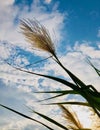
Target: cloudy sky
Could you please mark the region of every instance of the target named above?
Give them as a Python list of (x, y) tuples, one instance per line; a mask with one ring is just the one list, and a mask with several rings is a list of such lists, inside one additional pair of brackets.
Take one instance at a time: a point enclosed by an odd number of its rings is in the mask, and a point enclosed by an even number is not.
[[(39, 73), (50, 74), (57, 76), (61, 76), (70, 80), (68, 76), (51, 58), (43, 62), (37, 64), (33, 64), (37, 61), (48, 57), (49, 55), (46, 53), (33, 50), (32, 49), (30, 44), (26, 42), (23, 36), (20, 32), (20, 19), (33, 19), (35, 18), (49, 30), (51, 37), (55, 43), (56, 51), (58, 56), (61, 60), (63, 64), (81, 79), (84, 83), (94, 85), (97, 90), (100, 91), (100, 80), (98, 76), (91, 66), (87, 62), (87, 56), (97, 68), (100, 68), (100, 5), (100, 0), (82, 0), (84, 1), (76, 0), (0, 0), (0, 103), (1, 103), (35, 118), (40, 119), (35, 114), (31, 113), (27, 106), (31, 107), (38, 111), (52, 117), (57, 120), (62, 122), (60, 115), (61, 113), (58, 107), (53, 106), (49, 106), (42, 105), (36, 102), (37, 100), (46, 98), (52, 95), (39, 94), (35, 94), (32, 92), (36, 91), (53, 90), (66, 89), (65, 86), (44, 78), (17, 71), (7, 64), (6, 63), (8, 62), (13, 65), (23, 67), (27, 66), (26, 68)], [(0, 130), (44, 130), (45, 128), (36, 123), (23, 118), (15, 114), (4, 109), (0, 108)], [(90, 124), (85, 122), (86, 121), (85, 117), (88, 116), (83, 109), (84, 108), (79, 108), (78, 113), (82, 110), (85, 116), (81, 119), (85, 125)], [(73, 100), (73, 97), (63, 97), (54, 101), (64, 100), (63, 101), (67, 98)], [(77, 96), (76, 99), (80, 99)], [(34, 65), (29, 66), (30, 64)]]

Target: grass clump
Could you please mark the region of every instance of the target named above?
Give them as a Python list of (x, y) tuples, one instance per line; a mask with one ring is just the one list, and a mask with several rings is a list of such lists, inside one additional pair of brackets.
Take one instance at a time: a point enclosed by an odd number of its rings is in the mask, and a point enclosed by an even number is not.
[[(78, 118), (76, 113), (69, 110), (69, 108), (63, 106), (63, 104), (66, 105), (79, 105), (88, 107), (92, 108), (96, 115), (100, 118), (100, 93), (96, 90), (94, 86), (90, 85), (86, 85), (82, 80), (75, 75), (62, 64), (56, 53), (55, 49), (54, 44), (51, 38), (48, 30), (36, 20), (34, 19), (35, 20), (26, 19), (28, 20), (23, 19), (25, 20), (21, 20), (21, 24), (20, 26), (22, 34), (24, 35), (27, 41), (31, 44), (32, 48), (34, 48), (40, 50), (45, 51), (50, 54), (50, 55), (55, 62), (68, 74), (73, 83), (61, 78), (47, 75), (33, 72), (19, 67), (11, 66), (18, 70), (24, 72), (34, 75), (42, 76), (42, 77), (50, 79), (65, 85), (70, 88), (70, 90), (66, 90), (62, 91), (63, 90), (57, 91), (52, 91), (36, 92), (39, 93), (53, 93), (57, 94), (56, 96), (49, 98), (43, 100), (48, 100), (56, 98), (60, 96), (71, 94), (79, 95), (83, 97), (85, 100), (85, 102), (79, 102), (73, 101), (75, 102), (70, 102), (66, 101), (66, 102), (61, 101), (56, 103), (50, 103), (47, 105), (58, 105), (62, 111), (67, 122), (66, 124), (67, 124), (66, 126), (61, 124), (47, 116), (43, 114), (36, 111), (32, 110), (32, 112), (40, 116), (46, 120), (65, 130), (92, 130), (90, 129), (82, 127), (84, 126), (80, 122)], [(5, 108), (22, 116), (26, 118), (37, 122), (41, 124), (51, 130), (54, 130), (51, 127), (46, 125), (41, 122), (31, 118), (15, 110), (1, 104), (0, 105), (0, 106)], [(100, 77), (100, 72), (89, 60), (89, 63), (95, 70)], [(42, 103), (42, 100), (41, 101)]]

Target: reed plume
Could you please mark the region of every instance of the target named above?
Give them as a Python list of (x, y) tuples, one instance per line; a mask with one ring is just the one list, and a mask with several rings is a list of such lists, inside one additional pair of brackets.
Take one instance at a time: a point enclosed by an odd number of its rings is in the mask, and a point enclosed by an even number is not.
[(68, 107), (65, 108), (63, 105), (59, 105), (59, 106), (61, 109), (63, 113), (63, 115), (67, 122), (67, 126), (69, 129), (70, 130), (91, 130), (87, 128), (84, 128), (82, 124), (80, 122), (78, 118), (76, 113), (75, 112), (71, 110), (71, 109), (70, 107), (70, 111)]
[(55, 56), (55, 48), (53, 42), (51, 38), (48, 30), (36, 20), (35, 19), (33, 20), (28, 19), (26, 20), (21, 20), (21, 24), (20, 27), (22, 31), (22, 35), (23, 33), (25, 37), (28, 42), (31, 43), (32, 47), (34, 48), (48, 52), (52, 55)]
[(92, 122), (91, 123), (91, 128), (94, 130), (100, 130), (100, 119), (92, 109), (91, 108), (91, 113), (90, 118)]

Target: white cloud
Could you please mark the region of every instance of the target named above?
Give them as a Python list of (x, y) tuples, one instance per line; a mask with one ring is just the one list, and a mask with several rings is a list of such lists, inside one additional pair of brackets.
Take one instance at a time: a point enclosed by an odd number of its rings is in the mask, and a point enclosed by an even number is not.
[[(14, 0), (7, 0), (9, 1), (4, 0), (4, 1), (1, 2), (0, 0), (0, 17), (1, 15), (0, 20), (0, 26), (1, 30), (0, 35), (1, 33), (0, 38), (0, 40), (10, 40), (11, 36), (13, 38), (14, 37), (15, 27), (13, 21), (14, 23), (14, 19), (16, 16), (17, 11), (16, 7), (13, 6)], [(13, 30), (13, 34), (12, 32)]]
[[(100, 58), (100, 53), (99, 49), (94, 48), (96, 47), (91, 46), (91, 42), (83, 41), (82, 44), (76, 42), (75, 45), (74, 49), (77, 51), (79, 51), (84, 55), (90, 56), (92, 58)], [(99, 47), (99, 42), (98, 45)]]
[[(16, 50), (17, 49), (13, 48), (13, 44), (21, 46), (25, 47), (27, 51), (28, 49), (26, 48), (30, 46), (26, 44), (26, 43), (22, 36), (18, 31), (19, 31), (19, 25), (14, 21), (17, 17), (21, 19), (24, 18), (31, 18), (35, 17), (43, 24), (49, 29), (51, 35), (53, 35), (53, 30), (55, 30), (56, 36), (58, 40), (61, 40), (61, 31), (63, 27), (63, 22), (65, 14), (61, 14), (57, 9), (56, 3), (53, 8), (52, 6), (51, 12), (48, 13), (46, 10), (46, 7), (42, 6), (39, 1), (36, 0), (31, 6), (30, 13), (28, 10), (28, 6), (23, 7), (23, 8), (20, 12), (20, 10), (18, 6), (13, 5), (14, 1), (8, 1), (4, 0), (0, 5), (0, 27), (1, 29), (0, 40), (6, 40), (14, 43), (11, 45), (8, 43), (5, 45), (1, 43), (0, 48), (0, 57), (4, 59), (10, 58), (11, 54), (16, 56)], [(30, 75), (26, 75), (24, 72), (23, 74), (14, 70), (10, 67), (4, 63), (3, 62), (0, 66), (0, 70), (1, 72), (0, 76), (1, 80), (3, 78), (4, 83), (8, 86), (12, 86), (8, 88), (6, 96), (4, 91), (2, 92), (2, 96), (5, 100), (5, 101), (0, 98), (0, 102), (4, 103), (9, 106), (9, 104), (14, 105), (16, 110), (18, 110), (16, 106), (19, 106), (19, 103), (22, 104), (24, 103), (30, 106), (33, 106), (35, 100), (46, 98), (43, 94), (39, 95), (39, 94), (34, 97), (32, 93), (33, 90), (45, 90), (40, 88), (39, 83), (39, 77), (37, 77)], [(20, 130), (29, 129), (29, 128), (33, 130), (33, 128), (37, 130), (44, 130), (44, 127), (38, 126), (38, 123), (36, 126), (36, 123), (21, 119), (20, 121), (18, 117), (12, 115), (12, 117), (9, 121), (9, 115), (4, 116), (4, 113), (1, 119), (0, 117), (0, 121), (2, 119), (1, 129), (6, 130), (16, 128)], [(19, 56), (14, 59), (19, 65), (22, 61), (24, 64), (28, 64), (28, 61), (26, 57), (21, 57)], [(42, 111), (47, 113), (51, 110), (54, 110), (49, 107), (48, 111), (45, 110), (47, 110), (44, 106), (42, 110)], [(45, 88), (49, 86), (48, 80), (47, 83), (45, 81)], [(23, 107), (20, 109), (24, 110), (24, 106), (20, 106)], [(41, 109), (41, 105), (39, 108), (38, 106), (38, 110)], [(6, 120), (2, 120), (5, 118), (6, 118)], [(45, 2), (49, 2), (51, 1), (47, 1)], [(15, 122), (16, 120), (16, 124), (15, 126)], [(43, 82), (42, 87), (44, 84)], [(12, 103), (15, 102), (15, 104)], [(4, 112), (6, 111), (5, 109)]]
[[(7, 2), (4, 0), (4, 3), (2, 0), (2, 3), (0, 5), (0, 30), (1, 28), (0, 36), (0, 40), (5, 40), (9, 41), (13, 43), (17, 43), (17, 45), (26, 47), (26, 42), (21, 34), (20, 32), (19, 34), (20, 29), (19, 28), (19, 19), (28, 18), (32, 19), (33, 18), (35, 17), (38, 20), (48, 28), (50, 32), (50, 34), (54, 36), (53, 34), (53, 30), (54, 30), (57, 38), (57, 40), (61, 40), (61, 31), (63, 27), (63, 20), (65, 19), (65, 15), (64, 13), (62, 14), (58, 11), (57, 6), (54, 11), (53, 7), (52, 7), (50, 12), (47, 12), (47, 10), (45, 6), (42, 6), (40, 0), (34, 0), (34, 1), (31, 5), (30, 10), (29, 12), (29, 7), (27, 5), (23, 6), (21, 10), (20, 9), (18, 6), (13, 4), (14, 2), (14, 0), (10, 0)], [(56, 4), (55, 2), (54, 7)], [(66, 15), (67, 17), (67, 12)], [(16, 21), (17, 19), (17, 23)]]
[(2, 0), (4, 1), (0, 1), (0, 3), (2, 6), (1, 7), (3, 8), (7, 6), (12, 5), (14, 2), (14, 0)]

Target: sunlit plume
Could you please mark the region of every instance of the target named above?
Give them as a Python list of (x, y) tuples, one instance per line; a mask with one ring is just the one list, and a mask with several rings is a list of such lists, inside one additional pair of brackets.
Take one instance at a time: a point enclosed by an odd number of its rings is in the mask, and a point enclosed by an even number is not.
[(91, 128), (94, 130), (100, 130), (100, 119), (94, 111), (93, 110), (90, 117), (92, 121), (91, 124)]
[(76, 115), (76, 111), (75, 113), (71, 108), (72, 107), (67, 107), (69, 106), (65, 107), (63, 105), (59, 105), (60, 109), (61, 108), (63, 115), (66, 120), (66, 124), (69, 130), (92, 130), (88, 128), (84, 128), (79, 119), (78, 118), (77, 113)]
[(30, 44), (31, 42), (32, 47), (38, 49), (38, 50), (42, 50), (48, 52), (52, 55), (55, 56), (55, 50), (53, 42), (51, 38), (48, 30), (36, 20), (35, 19), (33, 20), (28, 19), (26, 20), (21, 20), (21, 24), (20, 27), (22, 31), (22, 32), (24, 35), (26, 39)]

